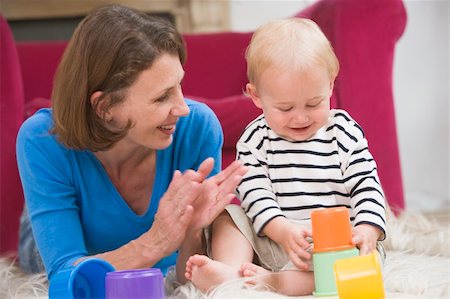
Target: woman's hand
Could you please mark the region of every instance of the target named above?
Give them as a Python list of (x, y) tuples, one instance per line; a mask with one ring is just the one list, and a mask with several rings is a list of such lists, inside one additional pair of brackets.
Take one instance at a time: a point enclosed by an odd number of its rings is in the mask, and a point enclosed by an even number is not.
[[(172, 180), (166, 192), (160, 201), (159, 206), (152, 227), (138, 238), (130, 242), (115, 250), (96, 255), (97, 257), (105, 259), (113, 265), (118, 270), (124, 269), (150, 267), (179, 248), (185, 241), (188, 228), (191, 222), (194, 210), (192, 205), (200, 193), (202, 176), (195, 171), (189, 170), (182, 174), (178, 171), (175, 172)], [(197, 239), (196, 243), (201, 243)]]
[(241, 161), (235, 161), (232, 163), (224, 170), (212, 177), (205, 179), (212, 170), (214, 163), (214, 159), (210, 158), (204, 161), (199, 167), (198, 172), (204, 179), (201, 184), (199, 195), (193, 204), (194, 209), (192, 218), (189, 229), (194, 231), (199, 230), (211, 224), (214, 219), (218, 216), (231, 201), (234, 197), (234, 193), (235, 189), (241, 180), (243, 176), (247, 171), (247, 167), (243, 166)]
[(381, 230), (372, 225), (366, 224), (362, 224), (357, 226), (352, 229), (352, 243), (358, 247), (360, 251), (360, 255), (366, 255), (371, 253), (376, 247), (376, 243), (379, 238), (381, 234)]
[(151, 229), (137, 240), (149, 250), (148, 255), (152, 255), (154, 250), (162, 257), (167, 256), (176, 250), (184, 240), (188, 228), (192, 220), (194, 209), (192, 205), (199, 195), (201, 190), (201, 182), (202, 177), (199, 173), (192, 170), (188, 170), (182, 174), (179, 171), (175, 171), (173, 178), (166, 192), (160, 201), (158, 209)]
[(215, 161), (211, 158), (207, 158), (200, 166), (198, 171), (188, 170), (183, 173), (176, 171), (166, 193), (162, 197), (151, 229), (136, 240), (141, 245), (148, 249), (142, 254), (150, 256), (156, 252), (162, 257), (167, 256), (180, 247), (184, 241), (187, 231), (192, 234), (209, 225), (232, 199), (234, 190), (247, 170), (238, 160), (234, 162), (224, 170), (218, 174), (210, 178), (206, 179), (213, 167)]

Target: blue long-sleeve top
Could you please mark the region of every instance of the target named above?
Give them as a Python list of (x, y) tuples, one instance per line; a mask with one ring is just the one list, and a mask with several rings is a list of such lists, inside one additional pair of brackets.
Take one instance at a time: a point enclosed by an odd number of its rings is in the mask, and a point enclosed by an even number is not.
[[(223, 134), (218, 119), (206, 105), (186, 99), (190, 111), (189, 115), (179, 119), (172, 143), (168, 148), (157, 151), (156, 172), (150, 204), (146, 213), (138, 215), (128, 206), (113, 184), (100, 162), (91, 151), (69, 149), (58, 142), (57, 137), (49, 132), (53, 125), (52, 109), (42, 109), (23, 123), (17, 138), (17, 160), (26, 202), (34, 236), (49, 278), (60, 269), (72, 265), (77, 258), (114, 250), (137, 238), (150, 229), (161, 197), (167, 189), (175, 170), (197, 169), (201, 162), (210, 157), (215, 158), (215, 166), (210, 175), (218, 173), (221, 168), (221, 149), (223, 142)], [(176, 262), (177, 252), (160, 260), (154, 267), (160, 268), (164, 272)]]

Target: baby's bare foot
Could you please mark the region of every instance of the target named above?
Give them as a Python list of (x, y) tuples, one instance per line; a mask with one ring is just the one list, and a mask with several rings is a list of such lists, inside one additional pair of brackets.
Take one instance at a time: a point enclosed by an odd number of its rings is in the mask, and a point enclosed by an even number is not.
[(251, 277), (256, 275), (260, 275), (272, 273), (268, 270), (264, 269), (264, 268), (252, 263), (245, 263), (241, 265), (241, 269), (240, 271), (243, 277)]
[(303, 296), (311, 294), (314, 288), (314, 279), (313, 272), (297, 271), (290, 270), (286, 271), (273, 272), (252, 263), (243, 263), (240, 270), (242, 276), (250, 278), (246, 283), (246, 284), (253, 287), (261, 285), (267, 287), (273, 291), (288, 296)]
[(200, 290), (205, 293), (209, 291), (220, 284), (240, 277), (239, 272), (235, 269), (221, 262), (215, 261), (203, 255), (194, 255), (189, 258), (186, 264), (186, 270), (185, 277), (189, 280)]
[(250, 287), (254, 287), (259, 286), (263, 289), (268, 287), (273, 290), (274, 280), (275, 275), (270, 271), (264, 268), (252, 263), (248, 262), (241, 265), (240, 272), (243, 277), (251, 278), (246, 281), (246, 285)]

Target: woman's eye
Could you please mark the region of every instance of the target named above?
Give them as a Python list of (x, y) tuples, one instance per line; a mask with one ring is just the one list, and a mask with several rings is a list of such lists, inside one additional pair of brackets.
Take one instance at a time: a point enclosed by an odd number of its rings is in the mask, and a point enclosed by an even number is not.
[(165, 94), (160, 97), (156, 99), (156, 102), (162, 102), (166, 101), (169, 97), (170, 95), (167, 93)]

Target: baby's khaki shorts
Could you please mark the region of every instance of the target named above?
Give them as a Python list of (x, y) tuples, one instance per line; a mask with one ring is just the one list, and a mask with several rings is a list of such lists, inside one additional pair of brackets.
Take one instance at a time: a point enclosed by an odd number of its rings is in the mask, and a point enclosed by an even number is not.
[[(281, 246), (267, 237), (263, 236), (264, 237), (257, 236), (252, 224), (250, 220), (239, 205), (232, 205), (227, 205), (226, 209), (235, 224), (251, 245), (255, 253), (254, 262), (268, 270), (276, 272), (286, 270), (299, 270), (291, 262), (288, 255)], [(384, 248), (381, 242), (377, 242), (377, 250), (381, 265), (383, 265), (386, 256)], [(211, 238), (211, 228), (206, 228), (205, 233), (207, 248), (207, 253), (209, 257), (212, 257), (210, 244)], [(309, 269), (311, 272), (313, 268), (311, 260), (309, 261), (304, 261), (309, 265)], [(308, 251), (312, 252), (313, 243)], [(239, 243), (234, 245), (239, 246)]]

